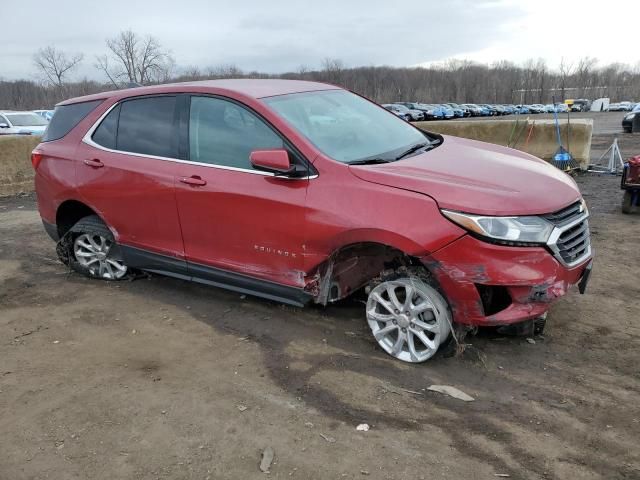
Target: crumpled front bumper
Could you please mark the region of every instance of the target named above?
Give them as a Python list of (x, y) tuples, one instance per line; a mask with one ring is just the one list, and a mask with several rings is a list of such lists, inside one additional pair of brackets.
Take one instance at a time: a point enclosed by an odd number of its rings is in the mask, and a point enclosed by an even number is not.
[[(577, 266), (568, 268), (559, 263), (548, 250), (542, 247), (516, 247), (491, 244), (466, 235), (421, 260), (437, 279), (449, 302), (455, 323), (483, 326), (503, 325), (515, 323), (538, 317), (548, 310), (552, 302), (565, 294), (571, 285), (578, 284), (592, 258), (587, 258)], [(504, 287), (510, 298), (510, 303), (506, 307), (487, 315), (480, 292), (485, 287)]]

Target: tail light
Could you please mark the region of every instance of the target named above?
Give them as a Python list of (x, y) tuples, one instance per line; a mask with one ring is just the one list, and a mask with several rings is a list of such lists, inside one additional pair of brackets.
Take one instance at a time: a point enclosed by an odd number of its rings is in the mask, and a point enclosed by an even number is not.
[(39, 152), (35, 151), (33, 151), (31, 155), (31, 159), (32, 165), (34, 170), (37, 170), (38, 167), (43, 158), (43, 154)]

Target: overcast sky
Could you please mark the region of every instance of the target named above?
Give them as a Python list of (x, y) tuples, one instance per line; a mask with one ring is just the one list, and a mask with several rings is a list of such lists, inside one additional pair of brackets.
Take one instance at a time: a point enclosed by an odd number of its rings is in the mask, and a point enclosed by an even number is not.
[(296, 70), (302, 65), (316, 69), (326, 57), (341, 59), (348, 66), (373, 65), (410, 66), (442, 61), (448, 58), (465, 58), (486, 63), (503, 59), (520, 62), (530, 58), (544, 58), (554, 67), (563, 56), (572, 60), (585, 56), (597, 57), (601, 63), (620, 62), (636, 65), (640, 62), (639, 36), (640, 0), (290, 0), (237, 0), (233, 1), (199, 0), (60, 0), (56, 1), (16, 0), (0, 7), (0, 79), (36, 78), (31, 56), (38, 48), (51, 45), (70, 53), (84, 53), (84, 61), (73, 77), (103, 78), (93, 66), (95, 55), (105, 53), (104, 40), (129, 27), (138, 33), (154, 35), (173, 54), (179, 67), (233, 64), (246, 71), (256, 70), (273, 73)]

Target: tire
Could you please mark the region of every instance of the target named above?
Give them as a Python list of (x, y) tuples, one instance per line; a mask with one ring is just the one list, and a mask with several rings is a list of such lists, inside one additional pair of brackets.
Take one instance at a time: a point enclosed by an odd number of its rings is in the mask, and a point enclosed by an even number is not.
[(633, 197), (632, 193), (630, 190), (626, 190), (624, 193), (622, 201), (622, 212), (625, 214), (630, 214), (634, 211), (634, 206), (632, 205), (632, 201)]
[(83, 218), (74, 225), (66, 235), (67, 257), (69, 266), (74, 270), (90, 278), (113, 281), (122, 280), (127, 276), (129, 270), (123, 260), (121, 250), (117, 244), (111, 232), (101, 219), (94, 214)]
[(421, 268), (403, 268), (388, 272), (373, 280), (367, 288), (366, 318), (375, 340), (386, 353), (402, 361), (410, 363), (422, 363), (433, 357), (441, 345), (445, 344), (451, 332), (452, 324), (452, 315), (446, 300), (436, 287), (428, 272)]

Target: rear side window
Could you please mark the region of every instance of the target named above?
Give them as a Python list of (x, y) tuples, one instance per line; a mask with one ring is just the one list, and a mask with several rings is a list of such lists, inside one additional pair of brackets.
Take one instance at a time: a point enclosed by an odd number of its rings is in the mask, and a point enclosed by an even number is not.
[(95, 101), (85, 102), (59, 106), (55, 108), (53, 117), (44, 133), (42, 140), (44, 142), (57, 140), (68, 134), (71, 130), (104, 100), (97, 100)]
[(102, 146), (111, 149), (116, 149), (116, 138), (118, 123), (118, 118), (120, 110), (120, 105), (118, 105), (112, 109), (106, 117), (102, 121), (92, 136), (93, 141)]
[(117, 130), (116, 149), (120, 151), (172, 158), (177, 158), (178, 134), (176, 126), (176, 97), (166, 96), (156, 97), (140, 98), (126, 101), (121, 104)]

